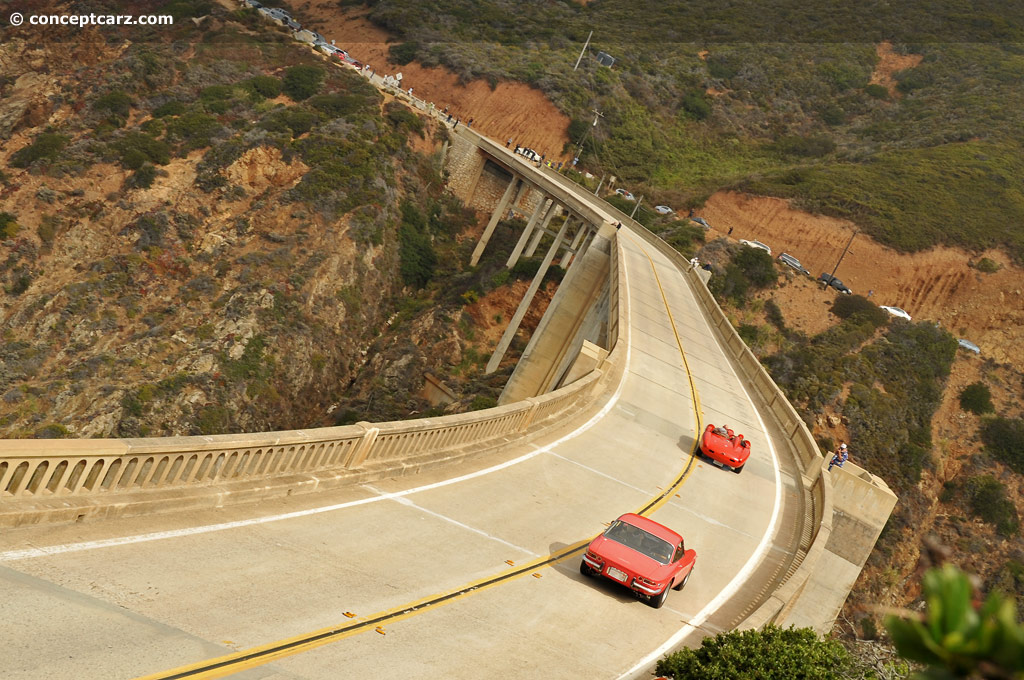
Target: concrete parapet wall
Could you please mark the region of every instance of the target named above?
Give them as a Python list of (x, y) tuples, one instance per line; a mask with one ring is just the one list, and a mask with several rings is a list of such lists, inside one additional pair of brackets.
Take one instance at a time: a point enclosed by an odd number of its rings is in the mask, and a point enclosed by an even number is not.
[[(600, 371), (594, 371), (576, 382), (549, 394), (486, 410), (438, 418), (292, 431), (233, 435), (105, 440), (5, 440), (0, 443), (0, 527), (47, 521), (66, 521), (174, 507), (195, 507), (211, 499), (221, 505), (227, 497), (238, 500), (267, 495), (269, 489), (280, 488), (282, 493), (320, 488), (328, 481), (357, 480), (368, 473), (395, 475), (454, 460), (537, 433), (593, 400), (599, 386), (607, 386)], [(306, 476), (308, 482), (290, 490), (280, 480)]]

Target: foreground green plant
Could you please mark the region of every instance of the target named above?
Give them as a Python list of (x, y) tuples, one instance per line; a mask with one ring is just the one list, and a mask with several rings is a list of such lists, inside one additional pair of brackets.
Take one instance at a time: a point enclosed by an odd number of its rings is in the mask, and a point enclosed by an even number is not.
[(934, 680), (971, 677), (992, 678), (1019, 678), (1024, 670), (1024, 628), (1016, 620), (1014, 601), (994, 591), (980, 606), (975, 600), (974, 589), (967, 575), (949, 564), (938, 569), (930, 569), (922, 581), (927, 610), (918, 618), (889, 615), (884, 622), (898, 651), (904, 658), (926, 664), (928, 668), (912, 677), (922, 680)]

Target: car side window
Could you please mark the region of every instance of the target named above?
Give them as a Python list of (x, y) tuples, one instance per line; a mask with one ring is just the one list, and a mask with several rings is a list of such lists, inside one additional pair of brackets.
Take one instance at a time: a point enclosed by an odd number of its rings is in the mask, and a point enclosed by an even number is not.
[(683, 556), (684, 552), (685, 554), (684, 542), (681, 541), (677, 547), (674, 555), (672, 561), (673, 562), (679, 561)]

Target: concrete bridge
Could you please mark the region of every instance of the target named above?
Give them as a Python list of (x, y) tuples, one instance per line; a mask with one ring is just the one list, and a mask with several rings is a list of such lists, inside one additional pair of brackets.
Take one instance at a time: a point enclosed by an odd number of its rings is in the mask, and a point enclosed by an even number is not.
[[(6, 612), (4, 678), (237, 677), (265, 678), (406, 677), (643, 677), (660, 655), (678, 645), (697, 645), (705, 634), (767, 624), (830, 627), (896, 501), (884, 482), (853, 465), (828, 473), (808, 429), (742, 342), (689, 263), (650, 233), (558, 175), (466, 130), (458, 130), (447, 153), (452, 192), (492, 215), (473, 256), (479, 259), (500, 219), (513, 209), (527, 220), (509, 260), (544, 248), (544, 269), (554, 263), (568, 267), (564, 279), (496, 409), (425, 420), (258, 434), (125, 440), (9, 440), (0, 442), (0, 573)], [(628, 511), (644, 513), (680, 531), (699, 555), (694, 577), (659, 610), (652, 610), (619, 589), (579, 576), (580, 550), (607, 522)], [(753, 442), (753, 457), (739, 476), (695, 458), (697, 436), (707, 422), (727, 423)]]

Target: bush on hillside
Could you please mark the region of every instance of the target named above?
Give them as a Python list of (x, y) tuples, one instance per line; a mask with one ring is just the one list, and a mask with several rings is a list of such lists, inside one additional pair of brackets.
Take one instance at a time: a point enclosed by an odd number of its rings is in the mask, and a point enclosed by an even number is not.
[(745, 247), (739, 250), (733, 257), (731, 261), (740, 268), (752, 287), (759, 289), (764, 289), (772, 286), (778, 281), (778, 274), (771, 256), (766, 252), (758, 248)]
[(19, 168), (26, 168), (33, 163), (39, 160), (55, 160), (70, 141), (70, 137), (54, 133), (41, 133), (27, 146), (20, 149), (11, 156), (9, 162), (11, 166)]
[(705, 680), (743, 678), (813, 678), (817, 680), (842, 680), (853, 663), (845, 649), (837, 640), (821, 639), (812, 628), (784, 628), (770, 624), (762, 630), (731, 631), (704, 638), (698, 650), (685, 648), (667, 655), (656, 663), (655, 673), (679, 680)]
[(287, 69), (283, 81), (283, 92), (295, 101), (303, 101), (318, 93), (326, 73), (321, 68), (309, 65), (297, 65)]
[(995, 409), (991, 399), (991, 393), (988, 387), (980, 381), (967, 386), (960, 392), (959, 399), (961, 408), (977, 415), (994, 412)]
[(1018, 515), (1014, 504), (1006, 496), (1005, 486), (994, 477), (987, 475), (970, 477), (965, 483), (965, 490), (969, 504), (973, 513), (987, 523), (994, 525), (999, 534), (1007, 537), (1017, 535), (1019, 531), (1020, 524)]
[(404, 42), (389, 46), (388, 53), (389, 61), (395, 64), (402, 65), (406, 65), (415, 59), (420, 45), (416, 42)]
[(997, 459), (1004, 463), (1020, 474), (1024, 474), (1024, 419), (1014, 419), (998, 417), (983, 422), (980, 434), (987, 451)]
[(8, 212), (0, 212), (0, 240), (4, 240), (12, 238), (17, 234), (19, 228), (16, 215)]
[(858, 295), (838, 295), (831, 308), (831, 312), (840, 318), (845, 319), (858, 315), (860, 319), (876, 327), (884, 326), (889, 320), (889, 315), (864, 296)]
[(283, 84), (281, 80), (275, 77), (266, 75), (258, 75), (241, 82), (242, 87), (252, 94), (256, 95), (260, 98), (272, 99), (278, 96), (282, 92)]

